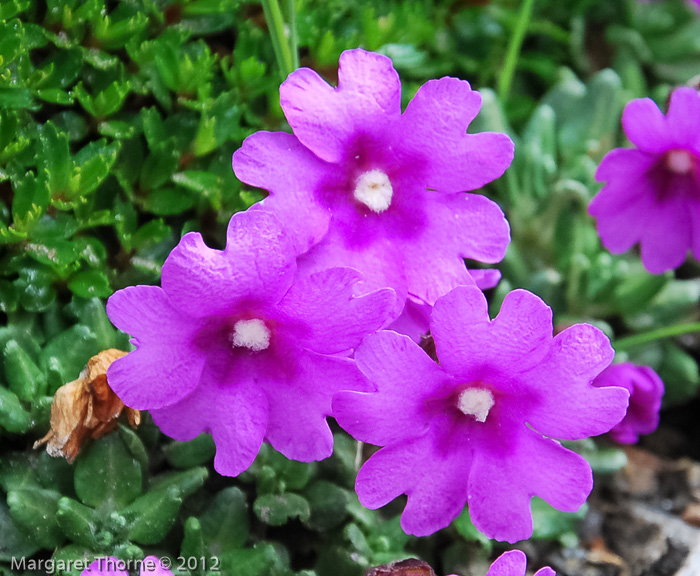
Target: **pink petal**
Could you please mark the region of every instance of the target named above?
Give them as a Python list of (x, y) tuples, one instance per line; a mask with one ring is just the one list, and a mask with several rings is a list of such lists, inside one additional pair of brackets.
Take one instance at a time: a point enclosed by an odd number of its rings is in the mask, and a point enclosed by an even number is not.
[(115, 361), (108, 369), (109, 384), (122, 401), (128, 406), (140, 409), (159, 408), (176, 402), (192, 391), (198, 384), (205, 360), (205, 354), (196, 344), (197, 333), (205, 326), (202, 321), (189, 317), (173, 307), (168, 297), (161, 288), (153, 286), (134, 286), (120, 290), (111, 296), (107, 304), (107, 313), (110, 319), (119, 329), (131, 334), (138, 349)]
[(498, 284), (501, 278), (501, 272), (496, 269), (470, 269), (469, 272), (477, 287), (482, 290), (485, 290), (493, 288)]
[(452, 374), (465, 377), (470, 376), (475, 368), (486, 365), (496, 368), (513, 369), (516, 373), (527, 370), (540, 362), (545, 353), (552, 334), (552, 311), (540, 298), (524, 290), (515, 290), (506, 296), (499, 314), (492, 322), (489, 318), (487, 302), (482, 292), (477, 287), (459, 287), (437, 301), (431, 315), (431, 332), (435, 340), (438, 357), (442, 366)]
[(355, 486), (359, 499), (363, 506), (370, 509), (377, 509), (387, 504), (402, 494), (409, 492), (426, 475), (430, 474), (432, 467), (425, 462), (434, 452), (434, 444), (436, 439), (434, 434), (425, 433), (421, 436), (408, 441), (383, 448), (371, 456), (358, 473)]
[(343, 52), (340, 59), (338, 88), (333, 88), (315, 72), (307, 68), (301, 68), (292, 73), (280, 88), (280, 103), (295, 134), (304, 145), (320, 158), (329, 162), (340, 162), (347, 154), (349, 147), (358, 136), (369, 131), (379, 135), (400, 113), (400, 81), (390, 59), (378, 54), (358, 49)]
[(682, 87), (672, 90), (667, 117), (668, 126), (674, 142), (674, 147), (681, 147), (691, 149), (695, 155), (700, 156), (700, 95), (695, 88), (688, 87)]
[(519, 550), (512, 550), (502, 554), (493, 562), (485, 576), (525, 576), (527, 564), (527, 559), (525, 554)]
[(380, 236), (375, 240), (358, 245), (352, 245), (346, 241), (341, 230), (337, 227), (331, 229), (322, 241), (298, 259), (299, 275), (306, 275), (332, 268), (351, 268), (358, 271), (364, 279), (355, 289), (355, 294), (366, 294), (389, 286), (397, 293), (392, 315), (397, 318), (402, 311), (407, 295), (407, 284), (404, 269), (404, 258), (396, 244)]
[(362, 297), (355, 297), (353, 293), (355, 286), (362, 277), (357, 271), (346, 268), (332, 268), (297, 280), (279, 304), (278, 309), (280, 313), (290, 318), (298, 319), (301, 323), (296, 329), (293, 337), (300, 347), (326, 354), (338, 353), (358, 346), (363, 337), (381, 328), (395, 307), (395, 297), (392, 290), (387, 289), (375, 291)]
[(533, 403), (528, 409), (527, 420), (532, 427), (540, 432), (554, 437), (572, 440), (598, 435), (607, 432), (625, 416), (629, 393), (621, 387), (596, 388), (591, 383), (612, 361), (614, 354), (607, 337), (598, 329), (586, 324), (577, 324), (563, 331), (555, 337), (549, 349), (548, 355), (529, 371), (519, 376), (534, 395)]
[(674, 139), (666, 118), (651, 98), (634, 99), (626, 105), (622, 118), (622, 125), (629, 140), (642, 151), (660, 154), (665, 152), (674, 146)]
[(688, 251), (691, 247), (693, 237), (692, 222), (693, 217), (688, 209), (688, 204), (680, 187), (691, 183), (688, 178), (674, 178), (676, 189), (667, 191), (674, 193), (665, 195), (664, 201), (657, 204), (648, 221), (648, 225), (642, 233), (641, 244), (641, 257), (646, 269), (653, 274), (659, 274), (678, 267), (684, 262)]
[(273, 447), (290, 459), (307, 462), (326, 458), (331, 455), (333, 447), (333, 437), (326, 418), (331, 415), (331, 401), (333, 394), (342, 390), (367, 390), (372, 387), (361, 374), (352, 359), (329, 357), (309, 352), (296, 352), (296, 359), (299, 368), (293, 379), (287, 381), (261, 382), (261, 386), (265, 391), (269, 401), (269, 415), (266, 437)]
[(485, 197), (473, 194), (427, 194), (427, 205), (425, 209), (426, 222), (419, 236), (397, 241), (404, 256), (410, 294), (430, 304), (456, 286), (473, 284), (473, 280), (466, 268), (463, 258), (468, 258), (492, 264), (501, 260), (510, 241), (509, 226), (501, 209), (493, 202)]
[(425, 411), (425, 402), (451, 382), (451, 378), (419, 347), (406, 336), (390, 331), (382, 331), (367, 337), (356, 351), (355, 358), (359, 369), (379, 391), (367, 394), (347, 392), (337, 394), (333, 401), (333, 414), (342, 427), (358, 440), (382, 446), (422, 434), (428, 426), (429, 418)]
[(215, 469), (222, 475), (237, 476), (249, 467), (259, 452), (267, 426), (268, 403), (264, 393), (255, 383), (256, 373), (248, 367), (238, 365), (233, 373), (222, 372), (221, 367), (209, 365), (204, 371), (201, 384), (188, 396), (171, 406), (150, 412), (154, 421), (162, 432), (180, 441), (189, 441), (204, 431), (211, 433), (217, 448), (214, 464)]
[(232, 162), (235, 174), (242, 181), (252, 186), (268, 190), (271, 195), (261, 203), (264, 207), (276, 214), (285, 225), (299, 253), (303, 252), (320, 240), (327, 231), (330, 216), (328, 211), (317, 202), (314, 192), (323, 181), (337, 168), (321, 160), (299, 142), (295, 136), (281, 132), (270, 132), (260, 131), (245, 139), (241, 148), (234, 153)]
[(227, 245), (224, 251), (214, 250), (207, 247), (199, 233), (187, 233), (165, 261), (162, 271), (162, 286), (175, 307), (193, 316), (202, 317), (231, 314), (235, 311), (242, 301), (277, 302), (291, 285), (295, 271), (295, 250), (277, 218), (261, 209), (235, 213), (229, 223), (227, 234)]
[(423, 337), (429, 334), (430, 328), (430, 315), (432, 310), (432, 306), (423, 303), (408, 299), (401, 314), (387, 329), (409, 336), (415, 343), (420, 343)]
[(519, 434), (512, 434), (509, 438), (509, 445), (506, 449), (489, 452), (481, 451), (475, 453), (469, 477), (469, 509), (471, 518), (475, 526), (488, 537), (513, 543), (530, 537), (532, 533), (532, 519), (529, 500), (534, 496), (538, 496), (557, 509), (568, 512), (575, 512), (584, 503), (590, 492), (593, 480), (590, 466), (581, 456), (564, 448), (558, 443), (523, 427)]
[(409, 104), (396, 128), (397, 141), (401, 143), (401, 148), (419, 157), (428, 157), (425, 186), (440, 192), (459, 192), (477, 189), (501, 176), (512, 161), (514, 150), (513, 143), (507, 135), (495, 133), (466, 134), (467, 127), (477, 114), (481, 106), (481, 97), (478, 92), (472, 91), (467, 81), (447, 77), (437, 80), (432, 80), (423, 85)]

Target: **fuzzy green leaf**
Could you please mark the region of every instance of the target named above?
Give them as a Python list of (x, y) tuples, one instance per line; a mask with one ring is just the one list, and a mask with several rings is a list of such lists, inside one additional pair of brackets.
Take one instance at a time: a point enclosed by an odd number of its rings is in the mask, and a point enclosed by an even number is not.
[(10, 514), (17, 525), (21, 526), (26, 533), (31, 534), (34, 540), (43, 548), (53, 548), (61, 544), (65, 538), (56, 520), (56, 515), (58, 508), (58, 501), (61, 497), (60, 493), (51, 490), (37, 489), (28, 489), (8, 492), (7, 501), (10, 510)]
[(297, 518), (303, 522), (305, 522), (309, 519), (311, 512), (310, 506), (308, 500), (298, 494), (290, 493), (283, 494), (265, 494), (257, 498), (254, 503), (254, 511), (257, 517), (264, 523), (273, 526), (279, 526), (283, 525), (293, 518)]
[(121, 512), (129, 522), (128, 536), (130, 540), (139, 544), (157, 544), (165, 537), (174, 524), (182, 502), (183, 501), (176, 486), (172, 486), (166, 489), (154, 490), (141, 496)]
[(119, 510), (130, 503), (141, 494), (142, 484), (142, 476), (141, 467), (131, 454), (117, 433), (94, 441), (81, 455), (76, 462), (75, 475), (74, 481), (76, 494), (84, 504), (93, 507), (100, 507), (110, 510)]

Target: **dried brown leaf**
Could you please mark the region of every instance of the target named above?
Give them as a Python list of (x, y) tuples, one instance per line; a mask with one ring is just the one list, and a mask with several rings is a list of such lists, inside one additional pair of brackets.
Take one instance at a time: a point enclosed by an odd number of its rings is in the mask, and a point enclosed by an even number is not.
[(54, 397), (51, 409), (51, 429), (46, 436), (34, 444), (35, 449), (45, 444), (48, 453), (55, 457), (63, 457), (70, 462), (74, 461), (85, 441), (89, 438), (99, 438), (114, 430), (118, 423), (119, 416), (124, 412), (131, 427), (140, 425), (140, 412), (125, 406), (108, 385), (106, 373), (108, 368), (114, 360), (126, 355), (122, 350), (110, 349), (101, 352), (90, 359), (78, 378), (58, 389)]

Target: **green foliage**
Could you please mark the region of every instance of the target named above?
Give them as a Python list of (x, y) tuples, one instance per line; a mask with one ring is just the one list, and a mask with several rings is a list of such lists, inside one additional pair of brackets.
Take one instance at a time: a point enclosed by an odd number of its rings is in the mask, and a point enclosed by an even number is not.
[[(184, 569), (193, 576), (210, 576), (218, 572), (246, 576), (359, 576), (370, 566), (418, 554), (457, 573), (472, 554), (486, 556), (493, 544), (475, 531), (465, 510), (445, 534), (419, 543), (402, 533), (394, 507), (379, 513), (362, 509), (354, 493), (356, 443), (345, 434), (336, 434), (334, 457), (314, 464), (291, 462), (265, 444), (252, 468), (236, 479), (221, 478), (213, 469), (214, 445), (209, 434), (184, 443), (162, 438), (147, 416), (138, 432), (126, 427), (88, 444), (73, 466), (29, 449), (48, 430), (50, 398), (60, 386), (77, 378), (90, 356), (108, 347), (129, 350), (128, 338), (114, 329), (105, 314), (105, 299), (116, 289), (137, 283), (156, 284), (166, 255), (184, 233), (197, 229), (211, 246), (223, 247), (228, 218), (263, 197), (258, 191), (243, 188), (230, 169), (231, 154), (254, 131), (287, 129), (278, 101), (279, 67), (257, 3), (240, 0), (89, 0), (47, 0), (45, 8), (27, 0), (0, 1), (0, 451), (0, 574), (13, 556), (83, 559), (108, 554), (140, 560), (147, 553), (208, 560)], [(604, 0), (538, 0), (507, 102), (500, 102), (494, 91), (517, 19), (517, 0), (479, 2), (373, 0), (295, 0), (301, 62), (333, 80), (341, 51), (359, 46), (389, 55), (402, 76), (404, 105), (426, 79), (447, 75), (468, 79), (483, 95), (483, 109), (469, 130), (507, 131), (517, 144), (514, 163), (506, 175), (483, 192), (500, 202), (510, 221), (513, 241), (501, 266), (504, 278), (491, 299), (494, 313), (509, 290), (520, 286), (536, 292), (553, 307), (557, 328), (582, 320), (595, 323), (613, 338), (696, 319), (700, 270), (692, 265), (681, 275), (649, 276), (633, 253), (615, 257), (601, 248), (586, 206), (599, 187), (595, 180), (596, 165), (608, 150), (623, 143), (618, 121), (625, 101), (650, 94), (662, 105), (672, 84), (687, 82), (700, 68), (700, 22), (681, 1), (611, 3)], [(700, 385), (697, 342), (665, 341), (629, 349), (617, 357), (653, 366), (666, 381), (666, 404), (680, 404), (695, 396)], [(564, 515), (534, 500), (535, 537), (572, 544), (581, 514)], [(586, 443), (575, 446), (599, 473), (610, 473), (625, 463), (618, 450)]]

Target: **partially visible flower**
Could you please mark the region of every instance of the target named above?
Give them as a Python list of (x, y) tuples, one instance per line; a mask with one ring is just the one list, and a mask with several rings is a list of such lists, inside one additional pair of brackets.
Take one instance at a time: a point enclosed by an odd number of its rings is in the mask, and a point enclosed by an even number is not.
[(513, 143), (504, 133), (467, 134), (467, 128), (481, 107), (481, 96), (465, 81), (449, 77), (424, 83), (402, 115), (400, 80), (389, 58), (357, 48), (341, 54), (336, 89), (307, 67), (294, 71), (280, 88), (280, 103), (295, 134), (259, 132), (247, 138), (233, 157), (233, 169), (240, 180), (271, 192), (262, 205), (276, 213), (294, 231), (297, 248), (310, 251), (300, 259), (300, 267), (312, 271), (334, 266), (349, 266), (360, 271), (366, 279), (365, 290), (388, 286), (397, 290), (397, 315), (401, 310), (407, 295), (429, 304), (458, 284), (474, 284), (464, 264), (464, 257), (492, 264), (502, 259), (509, 241), (509, 227), (498, 205), (481, 195), (463, 193), (481, 187), (502, 175), (513, 159)]
[[(402, 312), (387, 328), (400, 333), (408, 335), (414, 342), (421, 343), (429, 333), (430, 315), (433, 306), (409, 298), (406, 303)], [(495, 269), (480, 269), (476, 270), (470, 270), (469, 272), (477, 286), (483, 290), (493, 288), (499, 281), (501, 277), (500, 271)]]
[(692, 88), (677, 88), (671, 95), (668, 112), (665, 116), (652, 100), (647, 98), (633, 100), (625, 107), (622, 122), (626, 135), (637, 148), (631, 149), (614, 149), (603, 158), (595, 177), (607, 183), (589, 205), (589, 213), (597, 219), (598, 232), (605, 247), (614, 253), (623, 253), (639, 242), (643, 264), (652, 273), (659, 273), (681, 266), (689, 250), (700, 260), (700, 94)]
[[(90, 564), (88, 568), (81, 573), (81, 576), (129, 576), (124, 568), (126, 567), (124, 562), (114, 557), (103, 557), (97, 559)], [(140, 564), (140, 576), (173, 576), (172, 572), (164, 566), (158, 558), (154, 556), (147, 556)]]
[(378, 389), (373, 393), (341, 392), (334, 397), (333, 412), (340, 425), (358, 440), (383, 447), (366, 462), (357, 476), (356, 489), (363, 506), (376, 509), (405, 493), (409, 497), (400, 522), (405, 532), (419, 536), (428, 535), (450, 524), (468, 502), (472, 523), (488, 537), (514, 542), (532, 535), (531, 498), (537, 495), (559, 510), (574, 512), (584, 503), (592, 487), (592, 472), (586, 461), (551, 438), (580, 439), (606, 432), (624, 417), (629, 394), (621, 387), (596, 388), (591, 382), (613, 360), (613, 350), (602, 332), (586, 323), (573, 326), (552, 337), (552, 312), (540, 298), (521, 289), (510, 293), (505, 299), (498, 317), (490, 321), (486, 299), (476, 286), (458, 287), (436, 302), (430, 319), (439, 365), (408, 337), (386, 330), (365, 338), (355, 355), (359, 368)]
[[(527, 557), (521, 550), (513, 550), (504, 553), (494, 561), (486, 575), (487, 576), (526, 576)], [(549, 567), (543, 567), (534, 574), (534, 576), (556, 576), (555, 571)]]
[(646, 366), (638, 366), (631, 363), (612, 364), (596, 378), (593, 384), (600, 387), (620, 386), (628, 390), (630, 394), (629, 406), (626, 415), (622, 421), (610, 430), (610, 436), (617, 442), (627, 444), (637, 443), (640, 434), (651, 434), (658, 426), (662, 397), (664, 393), (664, 385), (661, 379), (654, 370)]
[(178, 440), (190, 440), (202, 432), (212, 432), (217, 449), (214, 465), (218, 472), (235, 477), (251, 465), (264, 438), (291, 460), (311, 461), (331, 456), (333, 438), (326, 419), (331, 413), (331, 399), (334, 391), (366, 389), (365, 379), (347, 355), (368, 334), (382, 326), (395, 301), (391, 290), (380, 290), (360, 298), (352, 295), (359, 276), (355, 271), (339, 267), (296, 279), (296, 251), (277, 219), (263, 210), (235, 214), (229, 224), (225, 251), (209, 249), (197, 233), (186, 234), (164, 262), (161, 286), (134, 286), (118, 291), (108, 300), (107, 313), (116, 327), (132, 335), (138, 349), (113, 363), (108, 372), (109, 384), (128, 406), (149, 410), (161, 431)]

